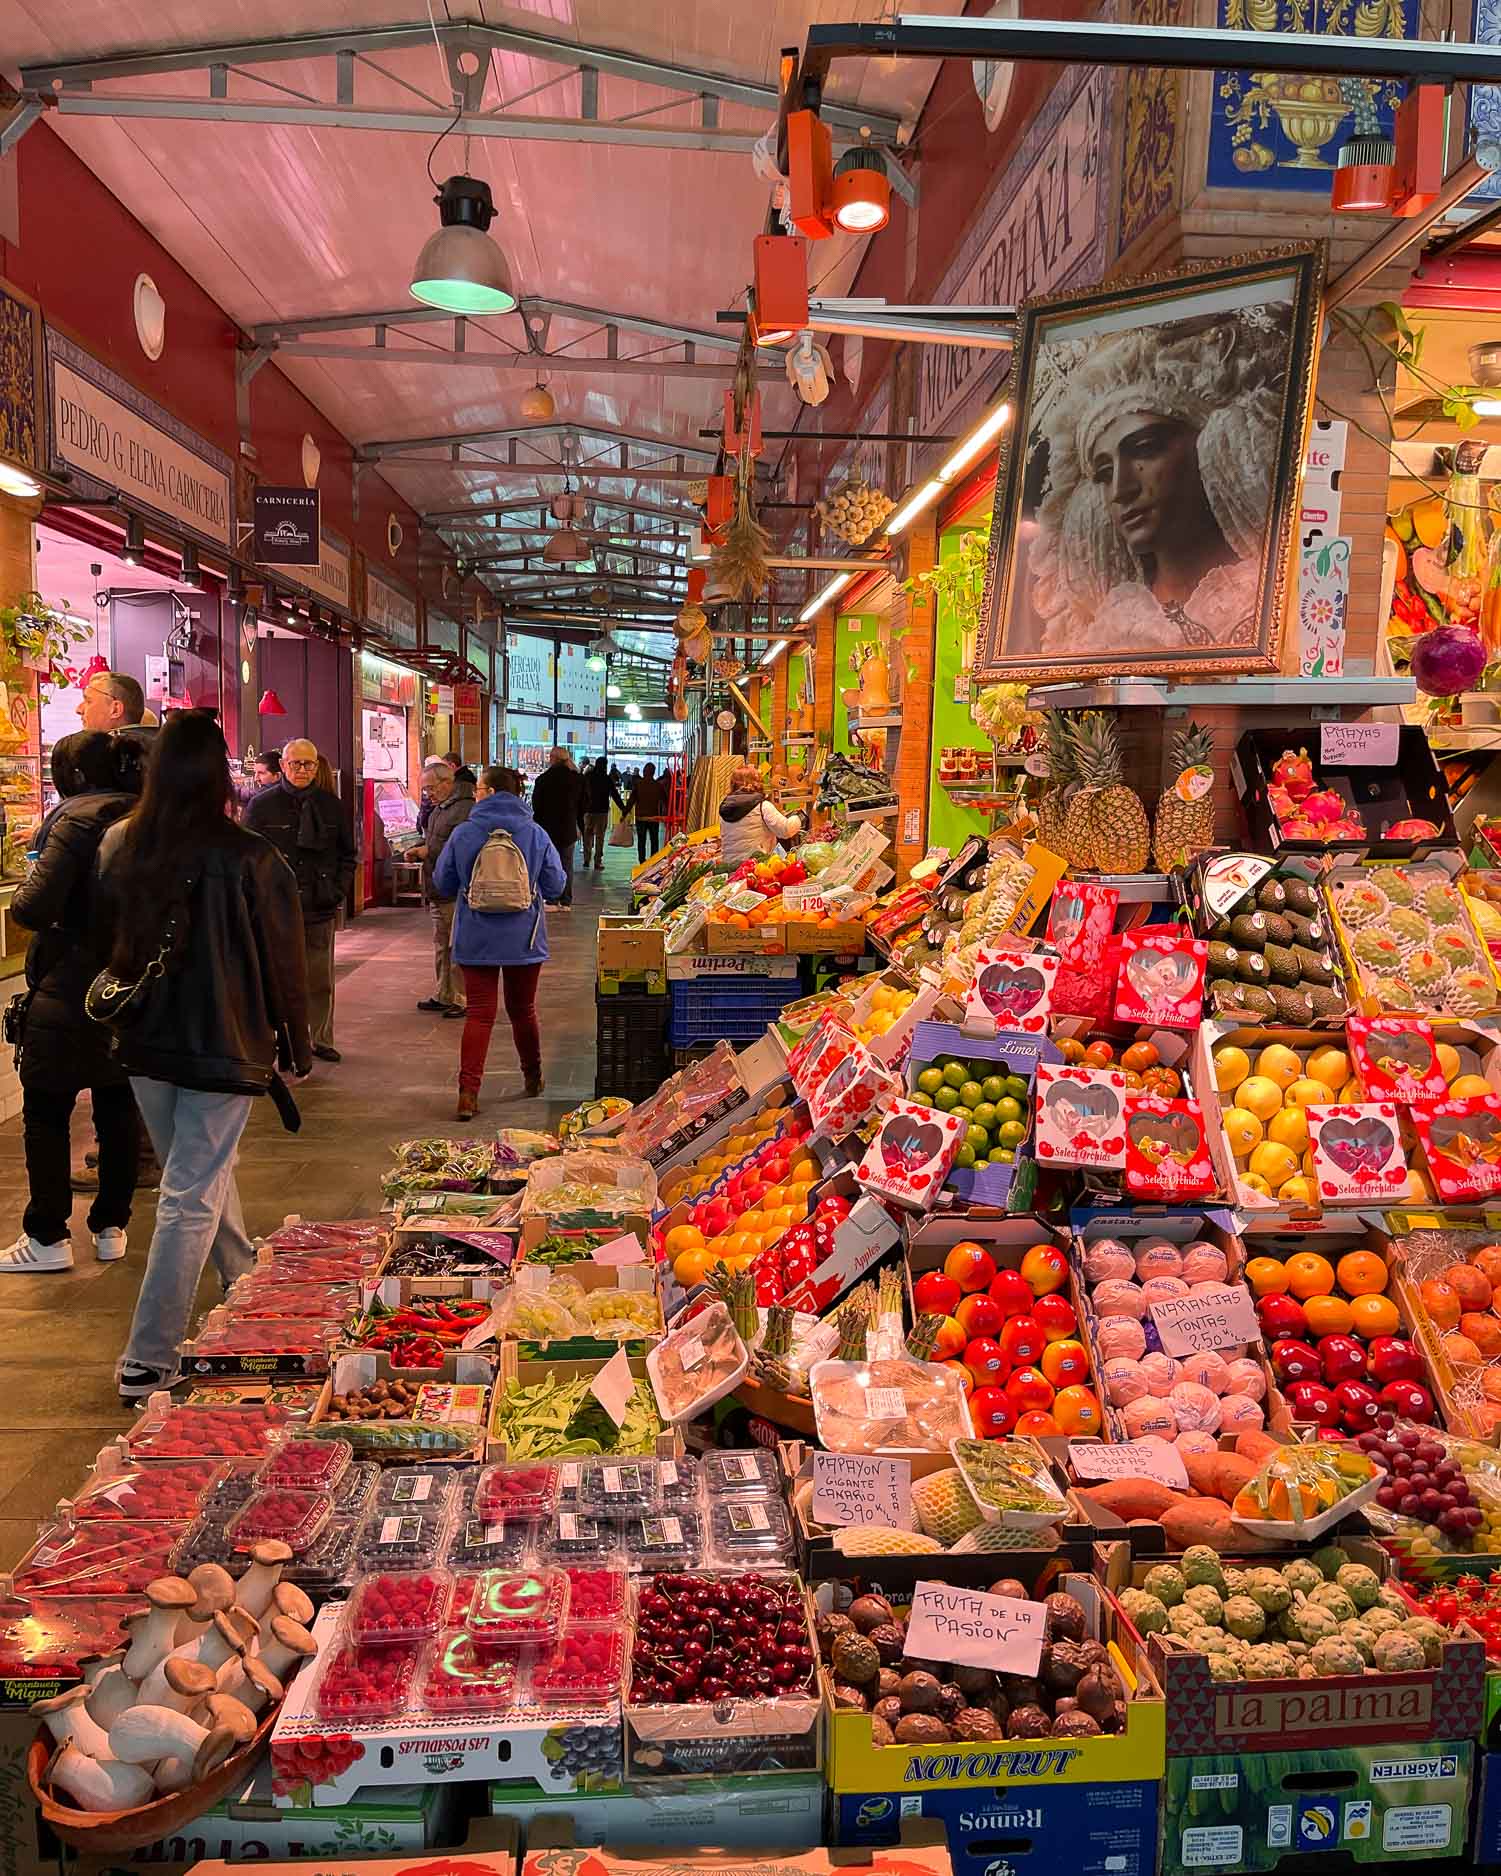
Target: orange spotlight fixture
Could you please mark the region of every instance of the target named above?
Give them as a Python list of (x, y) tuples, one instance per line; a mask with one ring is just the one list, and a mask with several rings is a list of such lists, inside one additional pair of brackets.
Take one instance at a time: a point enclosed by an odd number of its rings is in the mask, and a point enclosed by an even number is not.
[(891, 187), (880, 156), (868, 147), (848, 150), (841, 158), (833, 174), (833, 220), (842, 231), (855, 234), (874, 233), (888, 225), (890, 218)]

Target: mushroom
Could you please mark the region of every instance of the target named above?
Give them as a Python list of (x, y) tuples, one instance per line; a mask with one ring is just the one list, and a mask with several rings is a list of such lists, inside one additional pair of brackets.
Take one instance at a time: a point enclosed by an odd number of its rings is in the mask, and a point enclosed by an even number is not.
[(181, 1577), (163, 1577), (149, 1583), (145, 1593), (150, 1606), (145, 1618), (133, 1626), (131, 1642), (123, 1663), (125, 1674), (138, 1685), (175, 1646), (177, 1624), (182, 1613), (197, 1601), (197, 1590)]
[(264, 1648), (270, 1637), (272, 1623), (279, 1615), (309, 1628), (314, 1618), (314, 1608), (310, 1599), (298, 1585), (281, 1580), (274, 1588), (270, 1601), (260, 1620), (259, 1631), (260, 1646)]
[(236, 1698), (255, 1714), (269, 1702), (274, 1704), (284, 1696), (283, 1684), (259, 1656), (248, 1656), (243, 1661), (234, 1657), (220, 1671), (220, 1691)]
[(303, 1625), (283, 1616), (276, 1616), (271, 1622), (269, 1635), (262, 1644), (260, 1657), (265, 1666), (284, 1683), (302, 1660), (317, 1653), (317, 1644), (311, 1632)]
[(110, 1667), (118, 1666), (123, 1660), (126, 1649), (122, 1646), (112, 1651), (83, 1659), (80, 1664), (84, 1686), (93, 1687), (103, 1676)]
[(175, 1640), (178, 1647), (193, 1640), (205, 1631), (215, 1614), (225, 1612), (234, 1606), (236, 1599), (236, 1586), (233, 1578), (219, 1564), (205, 1563), (194, 1567), (188, 1574), (187, 1580), (197, 1592), (197, 1600), (179, 1619)]
[(256, 1637), (256, 1625), (246, 1612), (236, 1609), (215, 1614), (204, 1634), (175, 1651), (177, 1658), (200, 1661), (216, 1673), (232, 1657), (245, 1654)]
[(33, 1705), (32, 1712), (40, 1717), (59, 1746), (72, 1744), (91, 1758), (109, 1757), (107, 1730), (96, 1722), (86, 1710), (89, 1688), (79, 1685)]
[(207, 1724), (211, 1733), (226, 1728), (234, 1734), (237, 1748), (248, 1744), (254, 1737), (257, 1730), (257, 1723), (254, 1712), (238, 1698), (222, 1693), (212, 1693), (206, 1701)]
[(109, 1812), (129, 1810), (147, 1802), (153, 1793), (153, 1779), (147, 1767), (121, 1762), (116, 1758), (96, 1759), (84, 1753), (70, 1742), (52, 1760), (48, 1774), (51, 1787), (72, 1799), (80, 1809), (95, 1812)]
[(292, 1548), (283, 1541), (271, 1539), (258, 1542), (251, 1547), (251, 1565), (238, 1586), (238, 1602), (258, 1620), (265, 1612), (285, 1565), (293, 1559)]
[(90, 1719), (105, 1733), (121, 1713), (136, 1702), (138, 1695), (137, 1685), (126, 1675), (118, 1659), (104, 1671), (86, 1690), (86, 1711)]
[(119, 1718), (109, 1732), (109, 1746), (116, 1758), (130, 1764), (154, 1766), (163, 1759), (182, 1759), (192, 1766), (192, 1782), (197, 1782), (224, 1761), (236, 1747), (235, 1733), (229, 1728), (207, 1728), (177, 1710), (159, 1705), (137, 1705)]
[(187, 1714), (216, 1690), (217, 1671), (205, 1663), (172, 1655), (157, 1667), (140, 1686), (138, 1704), (172, 1707)]

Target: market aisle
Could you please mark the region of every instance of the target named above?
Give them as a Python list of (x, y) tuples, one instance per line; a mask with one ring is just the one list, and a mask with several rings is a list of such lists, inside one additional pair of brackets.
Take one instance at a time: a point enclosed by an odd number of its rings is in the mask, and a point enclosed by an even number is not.
[[(337, 941), (337, 1035), (344, 1062), (318, 1071), (298, 1092), (304, 1127), (295, 1137), (282, 1131), (269, 1101), (256, 1103), (238, 1163), (240, 1192), (250, 1231), (264, 1234), (290, 1211), (326, 1218), (352, 1215), (373, 1205), (392, 1142), (414, 1133), (459, 1131), (452, 1120), (460, 1024), (417, 1012), (415, 1003), (432, 989), (430, 925), (426, 909), (379, 910), (362, 915)], [(70, 1273), (7, 1280), (0, 1297), (0, 1569), (15, 1561), (34, 1539), (37, 1522), (68, 1490), (78, 1488), (98, 1447), (128, 1424), (113, 1385), (114, 1362), (127, 1332), (154, 1218), (154, 1193), (138, 1197), (127, 1260), (111, 1267), (94, 1262), (85, 1224), (89, 1199), (80, 1196), (72, 1219), (77, 1267)], [(594, 1090), (594, 945), (598, 913), (625, 905), (631, 855), (611, 850), (604, 875), (581, 875), (573, 914), (548, 916), (553, 960), (544, 972), (539, 1000), (547, 1090), (544, 1102), (526, 1102), (504, 1019), (497, 1026), (478, 1125), (533, 1124), (555, 1120)], [(0, 1243), (14, 1241), (26, 1199), (20, 1120), (0, 1126)], [(199, 1294), (203, 1308), (216, 1300), (211, 1273)]]

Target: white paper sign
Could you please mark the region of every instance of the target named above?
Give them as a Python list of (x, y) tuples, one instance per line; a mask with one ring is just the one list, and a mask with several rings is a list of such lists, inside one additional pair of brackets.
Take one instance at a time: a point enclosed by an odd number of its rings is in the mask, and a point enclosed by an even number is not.
[(1104, 1480), (1126, 1477), (1149, 1477), (1172, 1489), (1187, 1489), (1189, 1481), (1183, 1461), (1174, 1445), (1154, 1436), (1123, 1443), (1079, 1442), (1069, 1447), (1069, 1465), (1079, 1479)]
[(636, 1234), (632, 1232), (596, 1246), (591, 1253), (592, 1260), (599, 1264), (618, 1267), (638, 1264), (645, 1261), (645, 1252)]
[(1394, 767), (1398, 759), (1400, 725), (1393, 723), (1363, 722), (1358, 723), (1326, 722), (1321, 725), (1320, 758), (1322, 766)]
[(1037, 1671), (1045, 1641), (1046, 1609), (1040, 1602), (1020, 1601), (930, 1582), (915, 1584), (905, 1644), (912, 1658), (943, 1661), (1028, 1676)]
[(1245, 1285), (1224, 1285), (1150, 1304), (1151, 1312), (1164, 1352), (1175, 1357), (1258, 1341), (1260, 1333), (1252, 1299)]
[(903, 1459), (886, 1459), (846, 1453), (816, 1452), (813, 1456), (813, 1485), (812, 1514), (815, 1521), (824, 1525), (879, 1524), (898, 1529), (912, 1530), (910, 1461)]
[(622, 1347), (606, 1364), (590, 1383), (590, 1392), (598, 1399), (617, 1427), (623, 1424), (627, 1407), (633, 1396), (635, 1384), (626, 1352)]

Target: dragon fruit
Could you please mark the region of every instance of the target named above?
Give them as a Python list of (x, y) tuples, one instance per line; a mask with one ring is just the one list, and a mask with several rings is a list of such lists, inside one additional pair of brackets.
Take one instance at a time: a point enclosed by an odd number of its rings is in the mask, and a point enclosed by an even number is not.
[(1323, 788), (1310, 793), (1303, 798), (1301, 805), (1303, 817), (1319, 825), (1332, 824), (1343, 819), (1346, 809), (1346, 803), (1334, 788)]
[(1386, 840), (1409, 841), (1431, 840), (1439, 837), (1441, 829), (1431, 821), (1415, 817), (1395, 822), (1384, 828), (1382, 836)]
[(1294, 800), (1301, 800), (1313, 790), (1315, 780), (1312, 762), (1305, 749), (1295, 752), (1287, 749), (1274, 763), (1271, 774), (1272, 782), (1282, 789)]

